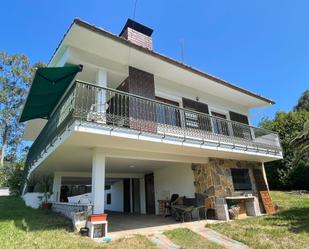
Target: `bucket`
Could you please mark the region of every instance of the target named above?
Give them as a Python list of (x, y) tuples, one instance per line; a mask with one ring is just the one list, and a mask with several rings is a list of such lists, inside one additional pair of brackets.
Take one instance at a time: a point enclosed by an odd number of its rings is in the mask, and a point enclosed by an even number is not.
[(81, 228), (80, 231), (81, 236), (88, 236), (89, 230), (89, 229), (85, 227), (86, 228)]

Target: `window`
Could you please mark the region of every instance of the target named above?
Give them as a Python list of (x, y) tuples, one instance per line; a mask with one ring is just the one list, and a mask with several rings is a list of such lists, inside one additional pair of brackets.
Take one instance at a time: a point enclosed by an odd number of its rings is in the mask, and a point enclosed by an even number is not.
[(196, 113), (198, 112), (202, 113), (209, 114), (209, 109), (207, 104), (200, 102), (184, 98), (183, 99), (183, 106), (184, 108), (189, 110), (193, 110), (195, 112), (192, 112), (188, 111), (184, 112), (184, 116), (185, 126), (189, 128), (211, 131), (212, 130), (211, 125), (211, 121), (209, 116)]
[(106, 203), (109, 204), (111, 204), (111, 193), (108, 193), (107, 195), (107, 199)]
[[(178, 106), (179, 108), (179, 103), (178, 103), (174, 101), (170, 100), (160, 97), (156, 96), (155, 99), (158, 101), (171, 105), (173, 105), (171, 106), (161, 105), (156, 105), (157, 119), (158, 122), (162, 124), (165, 124), (175, 126), (180, 126), (180, 116), (179, 111), (177, 108)], [(171, 107), (174, 106), (176, 107), (174, 108), (175, 107)]]
[(105, 190), (110, 190), (111, 189), (111, 185), (105, 185)]
[[(213, 129), (216, 134), (220, 134), (229, 136), (228, 122), (224, 120), (228, 119), (227, 118), (225, 114), (217, 113), (219, 112), (214, 112), (212, 111), (211, 113), (215, 118), (211, 119), (213, 120)], [(219, 118), (216, 118), (217, 116)]]
[[(250, 127), (248, 126), (249, 124), (248, 117), (244, 115), (230, 111), (229, 113), (230, 115), (230, 119), (233, 121), (239, 122), (237, 123), (233, 123), (232, 126), (234, 136), (250, 140), (252, 140), (252, 137)], [(243, 125), (240, 124), (245, 124)]]
[(237, 191), (251, 190), (252, 188), (250, 179), (249, 174), (249, 170), (247, 169), (231, 169), (232, 178), (234, 187), (234, 190)]

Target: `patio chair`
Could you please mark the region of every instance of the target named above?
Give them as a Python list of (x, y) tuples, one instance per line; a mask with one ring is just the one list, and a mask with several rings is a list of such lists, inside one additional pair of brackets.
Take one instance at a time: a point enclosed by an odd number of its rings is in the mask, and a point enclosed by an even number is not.
[(175, 207), (175, 217), (177, 221), (180, 221), (185, 222), (185, 218), (188, 214), (189, 215), (191, 222), (192, 220), (192, 213), (195, 207), (196, 206), (182, 206), (181, 208)]
[(203, 218), (206, 219), (207, 219), (207, 212), (206, 199), (209, 197), (206, 194), (202, 193), (195, 193), (196, 204), (196, 208), (195, 209), (198, 213), (198, 218), (200, 221), (201, 217), (201, 213), (203, 213)]
[(207, 214), (206, 216), (207, 209), (205, 205), (205, 200), (207, 196), (203, 194), (196, 193), (194, 198), (189, 198), (183, 197), (183, 205), (174, 205), (176, 217), (177, 220), (181, 220), (183, 223), (185, 219), (189, 213), (191, 222), (193, 219), (193, 213), (197, 213), (197, 219), (200, 220), (201, 218), (201, 213), (203, 214), (203, 218), (205, 218), (206, 220)]
[(165, 203), (165, 209), (168, 210), (168, 214), (165, 215), (165, 217), (169, 217), (174, 215), (173, 214), (172, 206), (174, 203), (179, 197), (179, 195), (177, 194), (172, 194), (171, 199), (170, 201)]

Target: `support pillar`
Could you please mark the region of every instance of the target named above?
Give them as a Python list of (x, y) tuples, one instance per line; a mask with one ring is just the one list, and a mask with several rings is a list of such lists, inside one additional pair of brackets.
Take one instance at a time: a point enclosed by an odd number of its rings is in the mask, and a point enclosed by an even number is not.
[(262, 162), (262, 171), (265, 183), (266, 183), (267, 189), (269, 192), (269, 187), (266, 173), (265, 169), (264, 162)]
[(96, 150), (93, 151), (92, 164), (92, 201), (94, 206), (93, 211), (94, 214), (99, 214), (104, 213), (105, 188), (105, 155), (101, 153)]
[(61, 185), (61, 175), (57, 172), (54, 173), (53, 184), (53, 191), (52, 189), (53, 193), (53, 201), (58, 202), (60, 201)]
[(146, 207), (145, 198), (146, 200), (145, 193), (145, 182), (144, 178), (140, 178), (139, 181), (140, 179), (140, 210), (141, 214), (146, 214)]
[[(104, 114), (106, 110), (106, 92), (104, 89), (100, 89), (97, 93), (96, 107), (96, 111), (99, 113), (103, 113)], [(106, 88), (107, 86), (107, 71), (101, 69), (97, 71), (96, 78), (96, 83), (98, 86)]]

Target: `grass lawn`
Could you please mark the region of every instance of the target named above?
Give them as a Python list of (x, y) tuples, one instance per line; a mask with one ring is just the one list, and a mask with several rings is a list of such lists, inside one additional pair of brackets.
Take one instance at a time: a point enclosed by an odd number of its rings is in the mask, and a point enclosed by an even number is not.
[(25, 206), (22, 200), (16, 197), (0, 197), (0, 248), (4, 248), (11, 249), (15, 248), (22, 249), (27, 248), (31, 249), (42, 248), (75, 248), (89, 248), (124, 249), (122, 248), (131, 249), (135, 248), (146, 249), (152, 249), (156, 248), (149, 240), (141, 236), (120, 240), (103, 245), (94, 242), (88, 238), (82, 237), (72, 232), (71, 227), (71, 221), (47, 210), (35, 210)]
[(283, 192), (274, 192), (270, 192), (274, 203), (278, 204), (281, 208), (280, 212), (273, 215), (234, 221), (227, 223), (208, 225), (208, 227), (218, 231), (234, 239), (242, 242), (255, 249), (277, 249), (281, 248), (296, 249), (302, 249), (309, 248), (309, 195), (302, 195), (290, 194)]
[(185, 249), (201, 249), (199, 248), (208, 249), (222, 249), (226, 248), (210, 241), (199, 235), (188, 229), (184, 228), (178, 228), (180, 229), (176, 229), (164, 232), (165, 235), (176, 244), (180, 246)]

